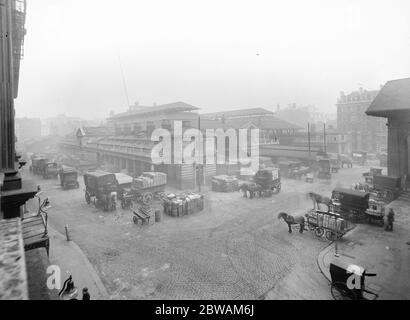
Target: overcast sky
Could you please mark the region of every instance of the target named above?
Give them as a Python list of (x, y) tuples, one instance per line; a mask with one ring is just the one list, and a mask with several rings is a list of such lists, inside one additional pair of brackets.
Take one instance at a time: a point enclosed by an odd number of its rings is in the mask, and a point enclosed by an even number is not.
[[(262, 107), (274, 109), (278, 103), (282, 106), (292, 103), (316, 105), (321, 111), (334, 112), (336, 99), (341, 91), (355, 90), (361, 85), (366, 89), (376, 89), (388, 80), (410, 76), (410, 0), (305, 1), (211, 0), (202, 1), (152, 0), (28, 0), (24, 56), (22, 63), (19, 94), (16, 104), (16, 116), (35, 116), (45, 117), (63, 113), (69, 116), (105, 118), (110, 111), (121, 112), (127, 108), (127, 92), (129, 101), (147, 105), (183, 101), (201, 108), (203, 112), (250, 107)], [(122, 66), (126, 87), (124, 88), (120, 64)]]

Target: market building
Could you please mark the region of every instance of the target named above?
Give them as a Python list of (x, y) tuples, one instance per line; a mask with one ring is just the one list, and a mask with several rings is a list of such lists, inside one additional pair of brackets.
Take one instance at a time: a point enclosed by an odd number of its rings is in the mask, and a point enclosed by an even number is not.
[(403, 177), (410, 174), (410, 85), (410, 78), (394, 80), (389, 81), (383, 86), (366, 111), (369, 118), (377, 117), (384, 120), (387, 118), (388, 141), (387, 149), (388, 159), (387, 158), (388, 175)]
[[(174, 130), (177, 120), (182, 126), (182, 131), (193, 128), (199, 129), (204, 134), (207, 129), (233, 129), (237, 132), (241, 129), (259, 129), (260, 133), (259, 144), (266, 146), (279, 144), (279, 142), (292, 140), (299, 127), (275, 117), (272, 112), (261, 108), (229, 111), (224, 113), (198, 114), (198, 108), (183, 102), (177, 102), (162, 105), (144, 106), (137, 104), (130, 107), (126, 112), (110, 115), (105, 127), (100, 128), (101, 134), (91, 134), (90, 129), (82, 128), (77, 131), (76, 135), (67, 136), (59, 141), (60, 151), (66, 155), (71, 155), (84, 161), (95, 161), (98, 166), (110, 171), (117, 172), (122, 171), (134, 176), (137, 176), (146, 171), (160, 171), (167, 174), (169, 184), (180, 189), (187, 189), (194, 188), (199, 184), (206, 184), (211, 181), (211, 177), (217, 174), (226, 173), (234, 174), (239, 168), (239, 164), (228, 164), (230, 154), (226, 152), (226, 164), (211, 164), (207, 163), (203, 165), (182, 163), (177, 163), (153, 165), (151, 151), (157, 142), (151, 141), (151, 135), (156, 128), (166, 128), (171, 134), (172, 145), (175, 138)], [(226, 151), (229, 147), (229, 139), (224, 146)], [(217, 150), (217, 140), (215, 140), (215, 150)]]
[(385, 152), (387, 147), (387, 135), (386, 120), (382, 118), (367, 117), (365, 112), (369, 107), (373, 100), (379, 92), (379, 90), (374, 90), (368, 91), (361, 88), (357, 91), (354, 91), (349, 94), (341, 93), (336, 105), (337, 107), (337, 130), (343, 135), (349, 135), (351, 138), (351, 145), (352, 151), (364, 151), (368, 153), (378, 153)]
[(151, 141), (151, 133), (158, 128), (168, 129), (172, 135), (176, 120), (181, 122), (183, 131), (190, 128), (198, 128), (198, 108), (183, 102), (177, 102), (162, 105), (144, 106), (137, 104), (132, 106), (125, 112), (111, 115), (107, 120), (107, 126), (102, 130), (104, 134), (96, 135), (82, 129), (77, 131), (76, 137), (66, 137), (59, 142), (60, 150), (65, 154), (74, 154), (84, 159), (92, 159), (95, 155), (95, 160), (99, 166), (103, 166), (106, 170), (117, 172), (122, 171), (134, 176), (137, 176), (146, 171), (158, 171), (166, 173), (169, 184), (180, 189), (195, 188), (199, 183), (204, 184), (216, 173), (215, 165), (206, 165), (199, 174), (195, 164), (167, 164), (153, 165), (151, 155), (151, 150), (157, 142)]

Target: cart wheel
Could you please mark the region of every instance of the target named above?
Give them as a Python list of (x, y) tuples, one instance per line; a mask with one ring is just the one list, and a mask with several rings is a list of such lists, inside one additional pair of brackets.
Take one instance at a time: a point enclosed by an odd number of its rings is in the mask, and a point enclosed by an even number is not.
[(325, 236), (327, 240), (332, 241), (336, 240), (336, 234), (334, 232), (330, 231), (326, 231)]
[(322, 237), (324, 233), (324, 229), (320, 227), (319, 227), (315, 229), (315, 235), (318, 237)]
[(91, 199), (90, 196), (86, 191), (85, 195), (85, 199), (88, 205), (91, 203)]
[(133, 222), (136, 224), (138, 224), (138, 220), (136, 216), (133, 216)]
[(152, 193), (148, 192), (142, 195), (142, 200), (143, 204), (148, 205), (152, 203), (153, 197)]
[(331, 291), (332, 297), (336, 300), (357, 300), (357, 295), (355, 291), (347, 288), (345, 283), (343, 282), (333, 282), (331, 286)]

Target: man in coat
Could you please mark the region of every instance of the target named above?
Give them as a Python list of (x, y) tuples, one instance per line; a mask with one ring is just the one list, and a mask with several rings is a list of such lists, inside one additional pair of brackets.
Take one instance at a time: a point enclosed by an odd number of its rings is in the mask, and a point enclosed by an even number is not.
[(390, 207), (389, 212), (387, 216), (387, 224), (385, 230), (388, 231), (393, 231), (393, 230), (394, 214), (395, 216), (393, 209), (391, 208)]

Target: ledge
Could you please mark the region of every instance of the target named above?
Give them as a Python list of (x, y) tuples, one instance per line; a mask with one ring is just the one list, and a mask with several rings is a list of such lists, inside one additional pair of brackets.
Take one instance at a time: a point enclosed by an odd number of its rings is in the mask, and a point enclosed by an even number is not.
[(18, 218), (5, 220), (0, 220), (0, 300), (28, 300), (28, 293), (25, 255), (22, 234), (21, 220)]

